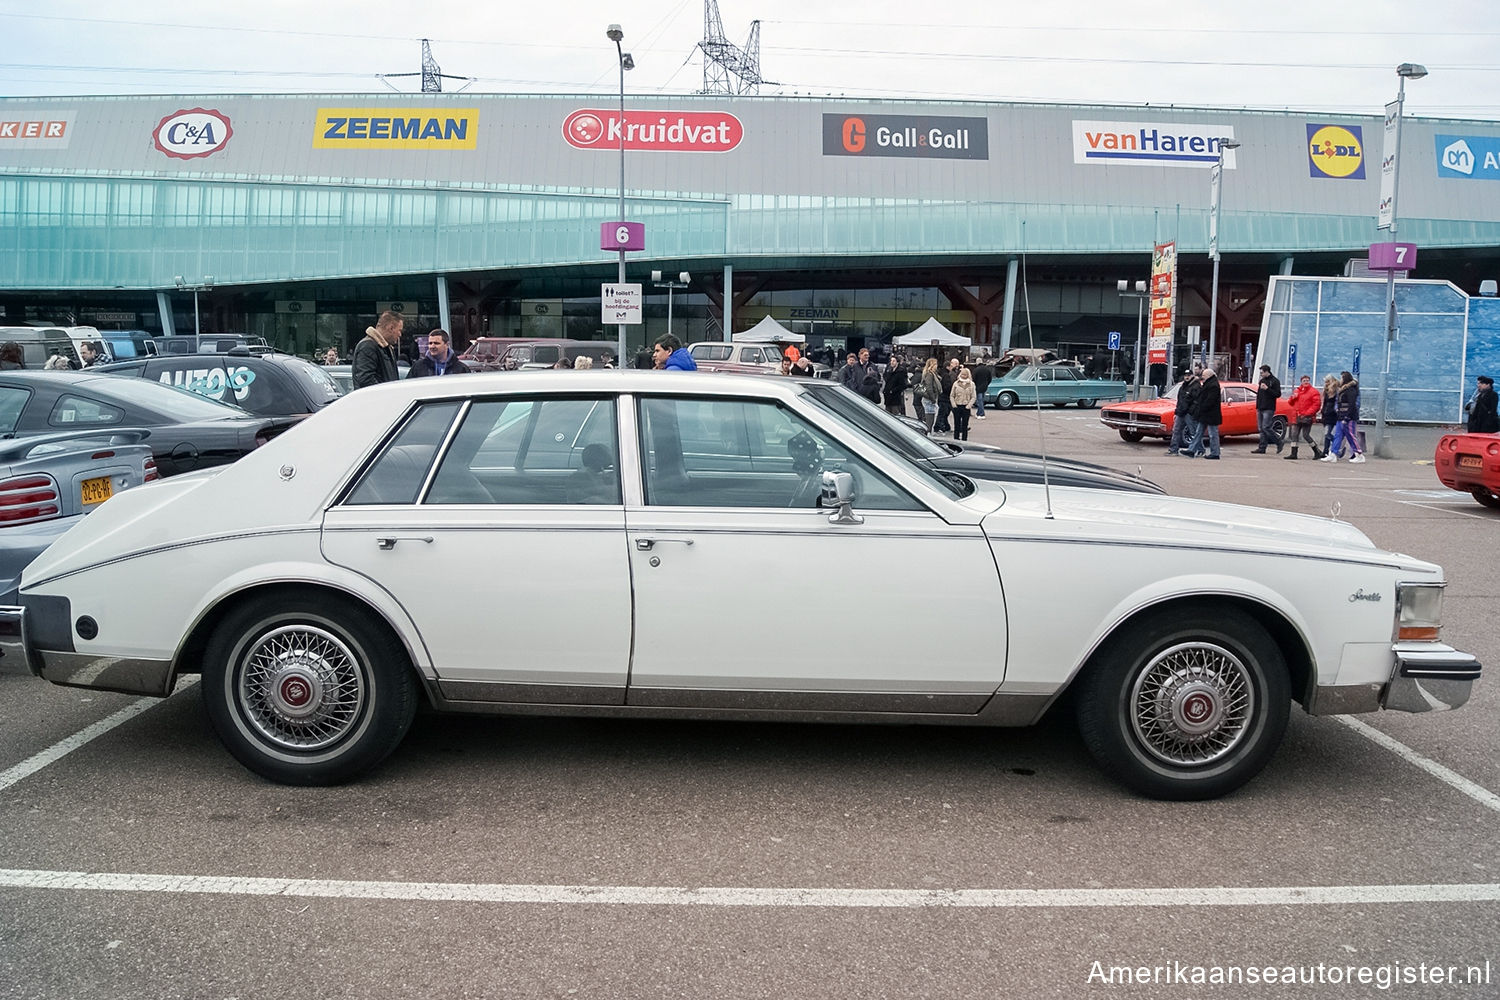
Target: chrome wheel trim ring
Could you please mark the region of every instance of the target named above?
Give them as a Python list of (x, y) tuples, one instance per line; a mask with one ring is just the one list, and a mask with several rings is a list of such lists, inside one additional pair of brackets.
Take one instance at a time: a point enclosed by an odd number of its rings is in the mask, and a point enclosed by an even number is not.
[(330, 631), (307, 623), (278, 627), (254, 638), (241, 652), (235, 694), (242, 715), (260, 737), (281, 750), (304, 752), (317, 751), (335, 744), (357, 729), (365, 713), (369, 687), (365, 669), (347, 643)]
[(1256, 710), (1256, 695), (1251, 672), (1239, 656), (1215, 642), (1197, 641), (1178, 644), (1160, 651), (1140, 670), (1131, 689), (1127, 708), (1131, 728), (1140, 746), (1156, 760), (1174, 767), (1194, 767), (1214, 763), (1232, 752), (1247, 738)]

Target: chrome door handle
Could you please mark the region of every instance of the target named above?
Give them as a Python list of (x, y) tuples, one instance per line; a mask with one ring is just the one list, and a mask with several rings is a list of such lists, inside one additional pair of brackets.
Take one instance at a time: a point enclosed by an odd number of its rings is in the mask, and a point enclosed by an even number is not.
[(419, 541), (430, 544), (434, 540), (432, 536), (388, 536), (376, 538), (378, 548), (383, 551), (387, 551), (392, 550), (399, 541)]
[(644, 551), (650, 551), (656, 544), (669, 543), (682, 544), (689, 547), (694, 545), (694, 540), (687, 538), (676, 538), (662, 537), (658, 538), (644, 537), (638, 537), (635, 542), (637, 550)]

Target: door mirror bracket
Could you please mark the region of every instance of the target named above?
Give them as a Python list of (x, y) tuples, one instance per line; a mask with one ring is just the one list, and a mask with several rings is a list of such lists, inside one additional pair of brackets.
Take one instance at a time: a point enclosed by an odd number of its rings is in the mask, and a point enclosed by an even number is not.
[(824, 507), (837, 507), (836, 511), (828, 516), (829, 524), (845, 524), (856, 525), (864, 523), (864, 518), (854, 513), (852, 507), (854, 496), (853, 474), (846, 472), (835, 472), (823, 471), (822, 476), (822, 486), (820, 500), (820, 505)]

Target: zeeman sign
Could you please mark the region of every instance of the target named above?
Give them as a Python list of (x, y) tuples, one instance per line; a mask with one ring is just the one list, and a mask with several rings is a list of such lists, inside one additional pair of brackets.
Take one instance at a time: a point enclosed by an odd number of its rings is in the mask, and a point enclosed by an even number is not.
[(312, 147), (323, 149), (373, 149), (472, 150), (477, 148), (478, 108), (433, 110), (433, 109), (378, 108), (320, 108), (317, 113)]

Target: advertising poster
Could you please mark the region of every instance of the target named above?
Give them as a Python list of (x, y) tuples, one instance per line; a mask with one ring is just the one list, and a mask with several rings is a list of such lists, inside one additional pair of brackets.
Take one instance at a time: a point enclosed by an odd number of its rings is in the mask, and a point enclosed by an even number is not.
[(1148, 348), (1148, 364), (1166, 364), (1175, 324), (1175, 311), (1177, 268), (1175, 241), (1154, 246), (1150, 290), (1150, 304), (1151, 324)]

